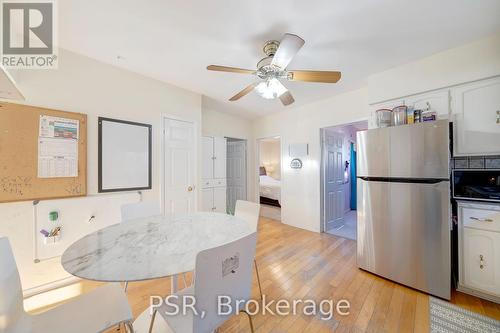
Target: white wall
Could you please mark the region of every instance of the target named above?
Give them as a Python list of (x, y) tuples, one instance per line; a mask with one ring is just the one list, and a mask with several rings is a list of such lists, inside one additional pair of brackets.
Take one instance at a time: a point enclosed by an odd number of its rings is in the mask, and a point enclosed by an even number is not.
[(447, 50), (411, 63), (369, 76), (367, 80), (369, 89), (369, 102), (373, 103), (446, 87), (497, 75), (500, 75), (500, 33), (460, 47)]
[[(24, 70), (13, 73), (20, 88), (26, 98), (26, 104), (68, 111), (86, 113), (88, 117), (88, 194), (97, 194), (97, 116), (104, 116), (153, 124), (153, 190), (144, 191), (144, 200), (161, 200), (160, 171), (162, 112), (197, 122), (200, 129), (201, 115), (201, 95), (90, 59), (65, 50), (59, 50), (59, 70)], [(32, 263), (32, 203), (19, 203), (11, 204), (0, 204), (0, 235), (7, 235), (13, 245), (16, 259), (20, 268), (25, 289), (41, 283), (49, 282), (52, 278), (50, 269), (45, 265)]]
[[(282, 202), (281, 218), (284, 223), (294, 226), (314, 231), (320, 231), (320, 162), (321, 158), (320, 147), (320, 128), (363, 120), (368, 117), (367, 89), (360, 89), (325, 100), (292, 109), (287, 108), (280, 112), (254, 120), (254, 132), (256, 138), (261, 138), (275, 136), (280, 136), (282, 143)], [(309, 156), (303, 159), (303, 168), (299, 170), (290, 169), (289, 164), (291, 159), (288, 155), (288, 148), (291, 143), (309, 143)], [(258, 161), (257, 155), (254, 161)]]
[[(370, 76), (365, 87), (327, 99), (296, 108), (287, 108), (283, 111), (257, 119), (254, 123), (255, 138), (281, 135), (284, 151), (282, 160), (283, 164), (282, 195), (282, 222), (298, 227), (314, 231), (320, 231), (320, 146), (319, 129), (325, 127), (353, 122), (370, 118), (369, 104), (467, 82), (500, 74), (500, 34), (467, 45), (436, 54), (418, 61)], [(298, 142), (309, 143), (310, 153), (301, 170), (293, 170), (289, 168), (290, 159), (286, 153), (289, 144)], [(257, 156), (253, 161), (258, 161)]]
[(270, 139), (264, 139), (259, 141), (259, 155), (260, 160), (259, 162), (259, 166), (263, 166), (269, 169), (267, 165), (272, 165), (273, 171), (267, 170), (268, 175), (276, 179), (281, 179), (281, 141), (278, 139), (268, 140)]
[[(254, 158), (254, 141), (252, 120), (244, 117), (227, 113), (228, 107), (209, 98), (203, 96), (202, 101), (202, 135), (211, 136), (227, 137), (247, 140), (247, 197), (250, 201), (254, 198), (255, 192), (255, 172), (253, 160)], [(222, 112), (218, 110), (226, 110)]]

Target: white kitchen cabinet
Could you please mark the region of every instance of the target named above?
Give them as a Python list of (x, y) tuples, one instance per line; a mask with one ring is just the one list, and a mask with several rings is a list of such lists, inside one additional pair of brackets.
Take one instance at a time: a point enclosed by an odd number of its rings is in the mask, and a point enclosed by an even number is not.
[(500, 233), (493, 232), (469, 228), (464, 228), (463, 235), (463, 263), (464, 267), (463, 284), (470, 288), (500, 296)]
[(471, 294), (491, 300), (496, 302), (500, 301), (500, 205), (465, 202), (458, 202), (459, 227), (458, 231), (459, 239), (459, 290)]
[(483, 80), (458, 86), (452, 89), (452, 107), (454, 119), (454, 156), (483, 155), (500, 155), (500, 76), (492, 79)]
[(204, 211), (213, 211), (214, 204), (213, 199), (213, 188), (202, 188), (201, 191), (201, 210)]
[(210, 137), (206, 136), (202, 138), (202, 171), (201, 210), (205, 211), (226, 212), (226, 139), (221, 137)]
[(213, 178), (218, 179), (226, 179), (226, 153), (227, 149), (226, 142), (226, 138), (214, 137), (214, 173)]
[(209, 211), (213, 212), (226, 213), (226, 187), (209, 187), (201, 190), (202, 200), (202, 204), (201, 211)]
[(226, 187), (214, 187), (213, 190), (213, 202), (214, 204), (213, 211), (221, 213), (226, 213)]
[(213, 179), (214, 171), (214, 164), (213, 160), (214, 154), (214, 137), (202, 137), (202, 180), (208, 180)]
[(414, 110), (423, 110), (423, 112), (432, 111), (436, 112), (438, 116), (438, 119), (448, 119), (450, 112), (450, 89), (444, 89), (410, 96), (404, 99), (406, 105), (414, 108)]

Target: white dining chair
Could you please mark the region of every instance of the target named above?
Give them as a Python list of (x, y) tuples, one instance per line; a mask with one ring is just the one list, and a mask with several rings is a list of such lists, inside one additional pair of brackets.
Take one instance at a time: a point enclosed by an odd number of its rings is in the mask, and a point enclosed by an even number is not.
[(73, 300), (37, 315), (30, 315), (24, 311), (22, 289), (19, 274), (8, 238), (4, 237), (0, 239), (0, 333), (64, 333), (68, 332), (77, 333), (102, 332), (111, 327), (124, 323), (129, 332), (133, 332), (132, 321), (132, 313), (125, 294), (118, 284), (109, 284), (82, 295)]
[(156, 202), (148, 201), (142, 201), (142, 202), (127, 204), (121, 206), (121, 218), (122, 222), (124, 222), (140, 218), (161, 215), (161, 211), (160, 207)]
[[(258, 225), (260, 213), (260, 204), (252, 202), (241, 200), (237, 200), (235, 208), (235, 216), (247, 222), (252, 228), (256, 233), (258, 230)], [(257, 263), (254, 257), (254, 264), (259, 290), (261, 300), (262, 298), (262, 292), (260, 278)]]
[[(196, 301), (195, 307), (199, 314), (204, 310), (204, 316), (196, 315), (190, 309), (183, 314), (181, 310), (177, 315), (170, 315), (165, 312), (173, 310), (164, 304), (154, 309), (151, 319), (149, 333), (153, 332), (156, 314), (159, 313), (173, 332), (184, 333), (206, 333), (213, 332), (231, 316), (240, 312), (245, 312), (248, 317), (252, 333), (254, 332), (252, 318), (245, 310), (245, 305), (251, 298), (252, 262), (255, 254), (257, 235), (255, 232), (247, 236), (227, 244), (200, 252), (196, 258), (196, 273), (194, 285), (181, 291), (177, 294), (177, 304), (182, 305), (182, 296), (188, 295), (193, 296)], [(219, 314), (218, 307), (218, 299), (221, 295), (229, 297), (229, 303), (233, 310), (230, 314)], [(241, 303), (236, 302), (241, 299)]]

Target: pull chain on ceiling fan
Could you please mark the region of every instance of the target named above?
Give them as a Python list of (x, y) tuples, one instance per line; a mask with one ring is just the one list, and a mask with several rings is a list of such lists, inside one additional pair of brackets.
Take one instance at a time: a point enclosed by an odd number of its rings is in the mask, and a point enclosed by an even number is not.
[(288, 89), (284, 86), (280, 80), (311, 82), (330, 83), (335, 83), (339, 81), (341, 77), (341, 72), (335, 71), (286, 70), (288, 66), (294, 57), (306, 42), (297, 35), (286, 33), (283, 37), (281, 41), (272, 40), (265, 43), (263, 50), (267, 56), (257, 63), (257, 70), (244, 69), (232, 67), (213, 65), (207, 66), (207, 70), (256, 75), (261, 80), (253, 83), (248, 86), (228, 100), (235, 101), (255, 90), (262, 98), (271, 99), (279, 98), (283, 105), (287, 106), (294, 102), (294, 98)]

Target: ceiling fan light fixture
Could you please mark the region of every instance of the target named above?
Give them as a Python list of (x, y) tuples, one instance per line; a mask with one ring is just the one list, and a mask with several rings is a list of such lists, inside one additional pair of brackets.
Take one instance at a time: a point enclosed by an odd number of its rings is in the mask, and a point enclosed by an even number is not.
[(280, 83), (278, 79), (274, 78), (272, 78), (265, 81), (261, 82), (255, 87), (255, 91), (261, 96), (266, 99), (273, 99), (277, 98), (287, 91), (287, 89)]

